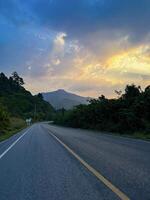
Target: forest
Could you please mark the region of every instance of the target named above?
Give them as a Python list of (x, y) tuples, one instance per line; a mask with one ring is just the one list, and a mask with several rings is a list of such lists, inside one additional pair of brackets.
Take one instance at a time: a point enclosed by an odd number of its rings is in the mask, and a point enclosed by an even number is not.
[(0, 73), (0, 134), (4, 134), (4, 133), (9, 131), (11, 125), (15, 126), (16, 127), (20, 126), (19, 127), (23, 126), (26, 118), (32, 118), (34, 122), (35, 121), (50, 120), (54, 111), (53, 107), (47, 102), (43, 100), (43, 98), (41, 94), (33, 95), (23, 87), (24, 83), (24, 80), (19, 76), (17, 72), (13, 72), (11, 76), (7, 77), (4, 73)]
[(54, 120), (56, 124), (77, 128), (92, 129), (108, 132), (113, 132), (124, 135), (135, 135), (138, 137), (150, 138), (150, 85), (143, 90), (142, 90), (140, 86), (137, 86), (133, 84), (131, 85), (127, 85), (124, 92), (120, 91), (115, 91), (118, 96), (116, 99), (108, 99), (103, 95), (96, 99), (91, 99), (88, 105), (80, 105), (69, 111), (65, 111), (64, 109), (57, 111), (57, 113)]

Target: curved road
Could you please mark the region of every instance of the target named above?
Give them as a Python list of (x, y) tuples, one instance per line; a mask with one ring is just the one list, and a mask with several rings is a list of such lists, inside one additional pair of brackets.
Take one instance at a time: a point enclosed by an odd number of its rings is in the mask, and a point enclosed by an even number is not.
[[(117, 200), (122, 199), (145, 200), (150, 200), (150, 143), (146, 141), (137, 140), (102, 134), (95, 133), (91, 131), (53, 126), (46, 123), (38, 123), (40, 124), (35, 124), (29, 128), (17, 134), (5, 141), (0, 143), (0, 200)], [(101, 180), (84, 166), (82, 162), (73, 155), (74, 153), (99, 174), (102, 176)], [(103, 177), (111, 184), (115, 187), (111, 190), (108, 183), (104, 184)], [(121, 198), (118, 194), (120, 190), (125, 195)], [(60, 142), (66, 145), (68, 149), (61, 144)]]

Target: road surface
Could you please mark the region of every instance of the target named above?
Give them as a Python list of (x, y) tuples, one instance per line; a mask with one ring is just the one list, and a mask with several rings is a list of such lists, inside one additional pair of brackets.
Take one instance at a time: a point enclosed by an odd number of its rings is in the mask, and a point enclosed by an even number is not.
[[(0, 200), (117, 200), (121, 199), (146, 200), (150, 200), (150, 142), (125, 138), (97, 133), (91, 131), (76, 129), (59, 127), (45, 123), (36, 124), (17, 134), (5, 141), (0, 143)], [(96, 171), (95, 175), (92, 170)]]

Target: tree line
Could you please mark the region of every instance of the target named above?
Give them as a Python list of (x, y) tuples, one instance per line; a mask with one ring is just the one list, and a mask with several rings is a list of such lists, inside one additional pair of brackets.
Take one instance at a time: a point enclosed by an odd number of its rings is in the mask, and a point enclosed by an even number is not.
[(33, 95), (23, 87), (24, 83), (24, 79), (20, 77), (17, 72), (13, 72), (11, 76), (7, 77), (4, 73), (0, 73), (0, 133), (4, 131), (1, 129), (3, 129), (9, 126), (9, 120), (11, 117), (15, 117), (20, 118), (25, 120), (27, 118), (31, 118), (36, 121), (45, 120), (50, 120), (52, 117), (54, 110), (52, 106), (47, 102), (43, 100), (42, 94), (34, 95)]
[(146, 87), (144, 91), (142, 90), (140, 86), (137, 86), (133, 84), (131, 85), (127, 85), (124, 92), (119, 91), (115, 91), (119, 97), (115, 99), (109, 99), (102, 95), (98, 99), (94, 99), (90, 100), (88, 105), (80, 105), (71, 110), (67, 111), (63, 109), (57, 112), (54, 119), (55, 123), (57, 124), (74, 127), (79, 128), (94, 129), (103, 131), (116, 132), (123, 134), (133, 134), (137, 132), (141, 132), (145, 134), (150, 134), (150, 86)]

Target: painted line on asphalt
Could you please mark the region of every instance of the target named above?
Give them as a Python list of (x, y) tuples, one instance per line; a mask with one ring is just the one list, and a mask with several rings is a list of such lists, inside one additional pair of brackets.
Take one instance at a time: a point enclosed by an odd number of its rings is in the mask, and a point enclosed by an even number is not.
[(115, 186), (108, 180), (99, 172), (96, 170), (85, 161), (79, 156), (69, 147), (56, 136), (55, 133), (54, 133), (51, 131), (49, 131), (52, 136), (68, 151), (69, 152), (83, 165), (93, 174), (95, 175), (97, 179), (98, 179), (104, 184), (114, 193), (122, 200), (130, 200), (130, 198), (119, 189)]
[(28, 133), (31, 128), (29, 129), (23, 133), (20, 137), (11, 144), (0, 156), (0, 158), (1, 160), (4, 156), (5, 155), (9, 152), (7, 151), (10, 151), (12, 148), (13, 147), (18, 143), (20, 139), (21, 139)]

